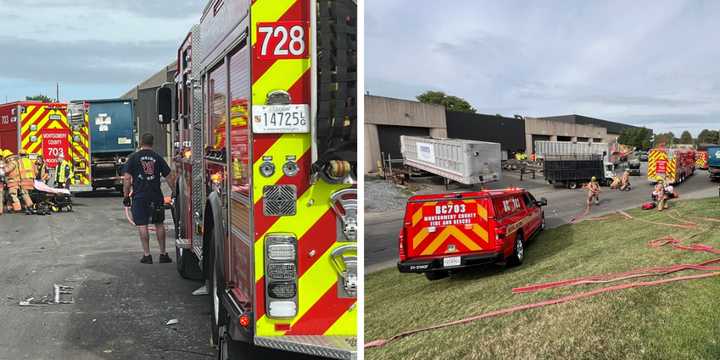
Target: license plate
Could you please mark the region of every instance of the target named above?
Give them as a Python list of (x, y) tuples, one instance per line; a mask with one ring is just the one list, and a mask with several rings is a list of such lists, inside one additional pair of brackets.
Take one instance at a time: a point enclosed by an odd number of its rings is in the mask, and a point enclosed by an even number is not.
[(310, 133), (309, 118), (309, 105), (257, 105), (252, 107), (252, 128), (254, 133)]
[(461, 257), (446, 257), (448, 258), (443, 258), (443, 267), (448, 268), (446, 267), (451, 267), (460, 266), (461, 264)]

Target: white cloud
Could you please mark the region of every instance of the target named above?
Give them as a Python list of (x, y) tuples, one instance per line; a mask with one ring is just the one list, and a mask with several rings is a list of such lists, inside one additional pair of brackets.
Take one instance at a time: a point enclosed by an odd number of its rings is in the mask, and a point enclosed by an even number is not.
[(481, 112), (541, 116), (574, 113), (649, 126), (661, 131), (686, 126), (696, 132), (704, 127), (713, 127), (713, 122), (698, 119), (717, 119), (720, 115), (720, 48), (713, 46), (718, 40), (716, 19), (720, 14), (720, 3), (708, 1), (579, 2), (570, 0), (536, 2), (514, 1), (467, 1), (439, 2), (400, 0), (368, 0), (366, 7), (366, 85), (373, 94), (409, 98), (429, 89), (441, 90), (467, 99)]
[(176, 55), (176, 50), (192, 25), (199, 21), (205, 1), (197, 0), (159, 0), (155, 1), (135, 0), (117, 1), (103, 0), (0, 0), (0, 43), (2, 49), (15, 49), (0, 56), (0, 100), (6, 96), (11, 100), (24, 98), (29, 90), (38, 89), (32, 93), (46, 92), (47, 85), (59, 80), (67, 92), (68, 99), (96, 98), (100, 88), (104, 98), (119, 96), (172, 61)]

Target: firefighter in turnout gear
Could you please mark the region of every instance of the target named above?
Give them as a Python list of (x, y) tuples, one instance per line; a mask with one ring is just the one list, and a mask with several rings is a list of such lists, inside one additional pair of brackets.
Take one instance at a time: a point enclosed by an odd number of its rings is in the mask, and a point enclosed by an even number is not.
[(5, 193), (6, 183), (5, 162), (5, 157), (12, 153), (8, 152), (10, 151), (0, 149), (0, 215), (4, 214), (5, 206)]
[(56, 169), (55, 187), (69, 189), (71, 182), (73, 178), (73, 167), (71, 163), (65, 159), (62, 153), (58, 157), (58, 165)]
[(600, 187), (596, 177), (593, 176), (591, 180), (586, 187), (588, 190), (587, 207), (589, 210), (594, 200), (595, 205), (599, 205), (599, 199)]
[(35, 179), (44, 183), (47, 183), (49, 176), (46, 163), (41, 155), (38, 155), (35, 165), (36, 165), (36, 170), (37, 170)]
[(27, 215), (32, 213), (33, 203), (26, 189), (29, 180), (31, 188), (35, 175), (34, 164), (26, 155), (25, 151), (21, 150), (19, 154), (6, 158), (6, 179), (12, 201), (13, 212), (19, 212), (22, 210), (20, 198), (22, 198)]

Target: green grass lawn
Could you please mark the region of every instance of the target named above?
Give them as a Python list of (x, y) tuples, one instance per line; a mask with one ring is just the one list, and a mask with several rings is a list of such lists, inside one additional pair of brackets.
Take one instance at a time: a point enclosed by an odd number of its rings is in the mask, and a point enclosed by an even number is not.
[[(720, 359), (720, 276), (649, 287), (623, 290), (565, 303), (418, 334), (389, 343), (382, 348), (366, 350), (366, 359), (636, 359)], [(719, 256), (707, 253), (693, 253), (664, 247), (652, 249), (647, 246), (648, 241), (667, 235), (685, 239), (684, 244), (701, 243), (720, 248), (720, 223), (698, 220), (699, 228), (683, 229), (652, 225), (636, 220), (628, 220), (618, 215), (603, 221), (587, 221), (546, 231), (532, 241), (527, 248), (523, 266), (509, 269), (496, 265), (465, 271), (439, 281), (429, 281), (421, 274), (400, 274), (395, 268), (368, 275), (365, 284), (365, 342), (390, 337), (397, 333), (504, 308), (568, 295), (609, 285), (583, 285), (524, 294), (512, 294), (513, 287), (596, 274), (624, 271), (642, 267), (699, 262)], [(720, 199), (711, 198), (671, 203), (672, 215), (679, 215), (688, 220), (694, 216), (720, 218)], [(628, 212), (635, 217), (665, 223), (679, 223), (663, 212), (635, 210)], [(629, 282), (698, 274), (692, 270), (666, 276), (636, 279)]]

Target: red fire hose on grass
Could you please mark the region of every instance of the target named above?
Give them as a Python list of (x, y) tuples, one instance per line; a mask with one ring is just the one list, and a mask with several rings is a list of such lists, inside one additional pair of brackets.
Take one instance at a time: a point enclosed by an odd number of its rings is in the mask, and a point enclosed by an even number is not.
[[(679, 271), (690, 270), (707, 271), (707, 273), (693, 275), (679, 276), (667, 279), (620, 284), (570, 295), (553, 299), (491, 311), (462, 319), (400, 333), (387, 339), (378, 339), (365, 344), (366, 349), (383, 347), (390, 342), (420, 333), (468, 323), (483, 319), (506, 315), (521, 311), (569, 302), (602, 294), (626, 289), (661, 285), (674, 282), (707, 278), (716, 276), (720, 276), (720, 266), (708, 266), (720, 262), (719, 258), (695, 264), (683, 264), (633, 270), (626, 272), (577, 278), (541, 284), (536, 284), (513, 289), (513, 293), (520, 293), (531, 292), (558, 287), (584, 284), (603, 283), (618, 281), (641, 277), (668, 275)], [(720, 250), (707, 245), (700, 244), (682, 245), (680, 240), (671, 236), (668, 236), (648, 242), (649, 248), (657, 248), (668, 245), (677, 250), (714, 253), (712, 254), (720, 254)], [(643, 219), (636, 219), (622, 211), (618, 212), (629, 219), (633, 219), (664, 226), (681, 227), (688, 229), (695, 228), (698, 224), (686, 222), (687, 225), (672, 224), (655, 222)]]

